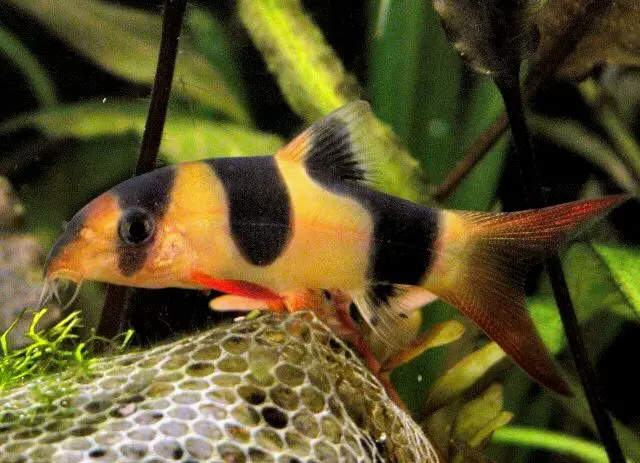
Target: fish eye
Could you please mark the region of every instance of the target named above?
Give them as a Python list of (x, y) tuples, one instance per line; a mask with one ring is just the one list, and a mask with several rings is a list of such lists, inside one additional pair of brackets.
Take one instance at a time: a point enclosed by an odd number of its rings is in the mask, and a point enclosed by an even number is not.
[(124, 212), (120, 220), (118, 230), (120, 239), (127, 245), (138, 245), (143, 244), (149, 240), (153, 233), (155, 225), (153, 219), (149, 213), (141, 208), (135, 207), (129, 209)]

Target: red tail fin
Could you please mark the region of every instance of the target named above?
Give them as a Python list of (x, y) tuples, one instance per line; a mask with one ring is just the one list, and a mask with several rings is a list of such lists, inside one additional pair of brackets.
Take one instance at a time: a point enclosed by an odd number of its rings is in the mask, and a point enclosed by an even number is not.
[(620, 195), (593, 200), (569, 203), (542, 209), (508, 213), (464, 212), (446, 212), (443, 230), (437, 251), (439, 255), (426, 282), (425, 287), (460, 310), (481, 328), (526, 372), (540, 383), (559, 393), (569, 394), (568, 387), (557, 371), (551, 356), (538, 335), (534, 325), (525, 308), (524, 291), (524, 282), (527, 270), (552, 252), (568, 233), (583, 223), (603, 215), (610, 209), (624, 202), (629, 197)]

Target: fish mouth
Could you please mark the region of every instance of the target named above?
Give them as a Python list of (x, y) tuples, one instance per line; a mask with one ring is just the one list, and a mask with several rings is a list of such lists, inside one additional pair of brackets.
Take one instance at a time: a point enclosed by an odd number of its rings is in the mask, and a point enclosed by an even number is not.
[(37, 309), (42, 309), (50, 300), (59, 305), (64, 310), (68, 308), (76, 300), (82, 286), (83, 282), (81, 275), (77, 272), (66, 270), (59, 270), (51, 274), (46, 275)]

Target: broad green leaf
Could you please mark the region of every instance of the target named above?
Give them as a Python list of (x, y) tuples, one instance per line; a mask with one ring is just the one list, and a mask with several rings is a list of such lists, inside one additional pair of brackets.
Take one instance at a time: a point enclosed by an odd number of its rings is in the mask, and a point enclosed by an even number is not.
[[(355, 79), (346, 73), (342, 64), (324, 38), (322, 33), (303, 11), (300, 0), (239, 0), (238, 12), (254, 43), (261, 52), (270, 70), (278, 80), (282, 93), (291, 107), (309, 123), (357, 98), (358, 92)], [(397, 144), (390, 130), (372, 115), (364, 121), (380, 157), (385, 168), (380, 170), (380, 186), (391, 194), (414, 200), (427, 201), (426, 190), (418, 164), (408, 153)]]
[(7, 30), (0, 25), (0, 53), (9, 59), (16, 67), (25, 78), (35, 97), (42, 106), (53, 106), (56, 102), (56, 92), (53, 84), (47, 75), (46, 71), (28, 49), (14, 36)]
[(635, 314), (627, 314), (632, 318), (636, 318), (640, 317), (640, 248), (606, 244), (594, 244), (592, 247), (597, 254), (602, 260), (609, 270), (611, 278), (617, 288), (624, 297)]
[(209, 62), (223, 77), (225, 82), (232, 92), (241, 102), (245, 102), (245, 90), (241, 75), (239, 71), (240, 67), (228, 38), (227, 32), (218, 19), (206, 10), (188, 4), (183, 27), (185, 35), (190, 38), (195, 49), (202, 55), (207, 58)]
[[(455, 145), (454, 140), (455, 125), (459, 108), (460, 78), (461, 64), (453, 52), (449, 49), (438, 19), (428, 0), (392, 1), (388, 7), (384, 29), (371, 33), (371, 50), (369, 84), (369, 91), (374, 109), (381, 119), (390, 124), (401, 140), (420, 161), (432, 183), (439, 183), (456, 161), (451, 155)], [(370, 29), (377, 30), (379, 23), (378, 16), (373, 14)], [(378, 12), (378, 8), (372, 8), (374, 12)], [(377, 2), (370, 2), (375, 7)]]
[[(154, 78), (161, 35), (161, 15), (96, 0), (68, 0), (57, 2), (46, 0), (8, 0), (16, 7), (34, 16), (54, 33), (72, 47), (108, 71), (132, 81), (151, 84)], [(238, 122), (246, 123), (250, 120), (247, 112), (215, 69), (210, 65), (205, 57), (197, 53), (191, 43), (182, 37), (174, 77), (174, 88), (175, 92), (213, 109)]]
[[(418, 88), (426, 83), (420, 81), (420, 72), (421, 58), (432, 44), (427, 41), (427, 32), (424, 25), (430, 6), (428, 0), (402, 1), (379, 0), (370, 2), (372, 12), (370, 16), (370, 34), (371, 46), (368, 85), (372, 103), (379, 117), (392, 126), (399, 139), (407, 145), (411, 146), (411, 132), (416, 113), (424, 102), (417, 101)], [(438, 104), (436, 101), (429, 104)]]
[[(571, 296), (579, 321), (583, 323), (591, 318), (601, 310), (608, 310), (631, 320), (638, 321), (639, 302), (637, 288), (638, 275), (640, 264), (640, 253), (637, 249), (614, 245), (575, 243), (563, 257), (563, 266)], [(543, 340), (553, 353), (559, 353), (564, 346), (565, 341), (563, 327), (553, 298), (550, 293), (548, 280), (544, 280), (542, 293), (528, 299), (529, 310)]]
[[(454, 143), (455, 151), (451, 158), (458, 160), (469, 146), (503, 110), (503, 102), (499, 92), (491, 80), (484, 76), (470, 75), (467, 80), (473, 83), (469, 92), (458, 103), (462, 109), (460, 113), (456, 131), (455, 140), (462, 140), (464, 143)], [(455, 209), (480, 210), (488, 210), (494, 202), (507, 153), (507, 138), (503, 139), (495, 144), (487, 154), (464, 179), (446, 202), (447, 207)]]
[[(553, 295), (545, 295), (543, 296), (534, 296), (527, 299), (528, 310), (534, 322), (543, 341), (552, 353), (556, 354), (560, 352), (564, 346), (565, 341), (564, 330)], [(580, 307), (578, 303), (574, 301), (575, 306)], [(582, 313), (579, 308), (578, 309), (579, 313)]]
[[(217, 156), (269, 154), (277, 150), (283, 143), (282, 139), (275, 135), (268, 134), (233, 123), (208, 121), (186, 113), (179, 108), (170, 108), (165, 126), (160, 154), (171, 162), (181, 162)], [(87, 139), (98, 136), (119, 135), (133, 133), (141, 137), (143, 132), (147, 108), (146, 101), (128, 102), (114, 100), (105, 102), (92, 102), (74, 105), (60, 106), (47, 110), (17, 117), (0, 125), (0, 134), (5, 134), (26, 127), (35, 127), (52, 137), (71, 137)]]
[(436, 410), (452, 401), (471, 386), (491, 368), (507, 356), (494, 341), (489, 343), (466, 356), (443, 374), (436, 382), (429, 392), (425, 406), (426, 411), (431, 411)]
[(238, 5), (239, 16), (256, 46), (261, 52), (270, 70), (277, 78), (283, 95), (293, 110), (308, 122), (318, 119), (341, 106), (357, 98), (359, 93), (355, 79), (346, 72), (342, 64), (324, 38), (322, 33), (304, 12), (300, 0), (239, 0)]

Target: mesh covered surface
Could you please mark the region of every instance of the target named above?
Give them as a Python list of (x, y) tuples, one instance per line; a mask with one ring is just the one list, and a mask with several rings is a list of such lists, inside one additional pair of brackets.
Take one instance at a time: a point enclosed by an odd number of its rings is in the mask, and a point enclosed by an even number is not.
[(371, 461), (422, 462), (437, 461), (431, 445), (418, 426), (401, 410), (390, 401), (382, 387), (344, 344), (307, 312), (285, 317), (267, 314), (253, 320), (243, 320), (147, 350), (98, 360), (85, 371), (69, 371), (7, 392), (0, 399), (0, 463), (37, 462), (190, 462), (367, 462)]

